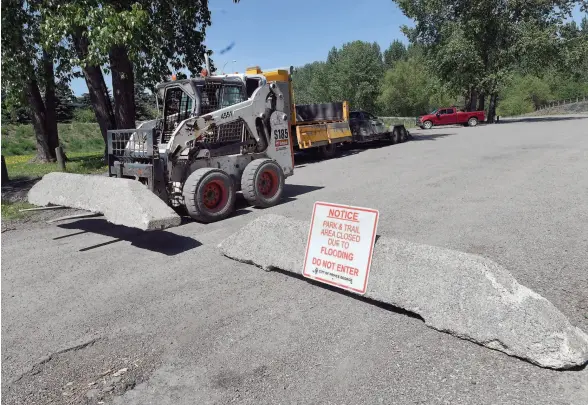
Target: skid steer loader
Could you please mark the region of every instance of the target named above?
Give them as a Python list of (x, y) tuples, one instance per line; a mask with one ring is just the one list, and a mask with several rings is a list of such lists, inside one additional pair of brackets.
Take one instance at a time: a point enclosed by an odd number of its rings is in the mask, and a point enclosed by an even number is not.
[[(156, 217), (174, 215), (170, 207), (179, 215), (186, 214), (198, 221), (208, 223), (227, 218), (234, 210), (237, 191), (241, 191), (246, 200), (253, 206), (270, 207), (280, 202), (283, 191), (285, 178), (293, 174), (294, 158), (290, 132), (291, 99), (287, 83), (267, 81), (261, 74), (255, 77), (223, 76), (207, 76), (163, 83), (157, 86), (158, 95), (163, 101), (161, 118), (143, 123), (134, 129), (114, 130), (108, 131), (108, 177), (98, 179), (94, 176), (55, 173), (42, 179), (29, 195), (29, 201), (38, 205), (58, 204), (104, 214), (109, 222), (146, 229), (158, 229), (179, 225), (179, 217), (170, 221)], [(122, 181), (132, 182), (135, 194), (140, 183), (142, 194), (148, 188), (150, 196), (136, 196), (132, 203), (119, 191)], [(120, 215), (119, 211), (138, 209), (141, 214), (131, 218)], [(106, 198), (93, 193), (112, 193)]]

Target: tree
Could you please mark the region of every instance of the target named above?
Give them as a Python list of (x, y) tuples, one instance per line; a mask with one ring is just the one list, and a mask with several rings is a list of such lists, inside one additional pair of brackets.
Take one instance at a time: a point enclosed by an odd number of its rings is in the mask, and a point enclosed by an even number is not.
[[(21, 105), (28, 105), (29, 113), (35, 132), (37, 147), (36, 159), (40, 161), (55, 161), (55, 149), (59, 143), (55, 109), (56, 105), (54, 58), (56, 53), (52, 54), (45, 48), (40, 45), (40, 11), (43, 5), (41, 1), (7, 0), (2, 3), (2, 24), (5, 28), (2, 32), (2, 89), (6, 97), (6, 106), (16, 109)], [(54, 50), (60, 52), (57, 45)], [(67, 62), (63, 62), (63, 66), (67, 66)]]
[[(205, 50), (203, 43), (206, 27), (210, 25), (210, 15), (207, 0), (137, 0), (133, 2), (118, 0), (74, 0), (64, 4), (59, 0), (46, 0), (53, 6), (46, 9), (44, 14), (43, 35), (47, 45), (66, 43), (76, 53), (75, 64), (82, 69), (100, 128), (105, 140), (107, 130), (115, 128), (131, 128), (135, 126), (135, 82), (149, 87), (174, 72), (186, 67), (193, 75), (201, 71)], [(113, 106), (108, 96), (102, 69), (112, 74)]]
[(56, 86), (56, 118), (58, 122), (65, 122), (69, 121), (73, 118), (74, 106), (74, 100), (75, 98), (71, 89), (68, 83), (60, 81)]
[(386, 72), (382, 85), (382, 92), (378, 98), (378, 103), (382, 112), (387, 115), (400, 116), (416, 116), (430, 111), (435, 108), (454, 104), (455, 99), (431, 72), (421, 58), (411, 58), (406, 61), (402, 60), (397, 62), (394, 67)]
[(354, 41), (345, 44), (339, 49), (332, 49), (326, 61), (326, 73), (322, 77), (328, 77), (330, 85), (328, 90), (330, 101), (339, 101), (348, 100), (353, 109), (362, 109), (374, 112), (377, 110), (376, 100), (380, 92), (380, 85), (384, 72), (383, 58), (378, 44), (359, 41)]
[(453, 90), (469, 95), (468, 109), (484, 108), (484, 98), (478, 99), (478, 95), (490, 95), (489, 118), (492, 122), (499, 88), (513, 72), (521, 59), (527, 58), (531, 64), (541, 64), (540, 55), (551, 54), (557, 47), (557, 29), (566, 15), (570, 15), (571, 7), (575, 1), (571, 0), (513, 0), (506, 2), (502, 0), (395, 0), (406, 15), (415, 20), (415, 28), (402, 28), (411, 41), (425, 45), (431, 65), (445, 82), (451, 85)]
[(389, 48), (385, 50), (383, 55), (384, 57), (384, 64), (387, 69), (393, 68), (397, 61), (406, 60), (407, 54), (407, 50), (403, 43), (398, 40), (394, 40), (389, 47)]

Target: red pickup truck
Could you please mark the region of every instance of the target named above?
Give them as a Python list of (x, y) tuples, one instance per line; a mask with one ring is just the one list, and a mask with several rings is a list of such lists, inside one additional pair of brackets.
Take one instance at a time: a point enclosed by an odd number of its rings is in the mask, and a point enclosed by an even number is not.
[(479, 122), (483, 122), (485, 119), (485, 111), (464, 112), (454, 107), (449, 107), (435, 110), (429, 114), (417, 117), (416, 125), (422, 129), (429, 129), (434, 126), (449, 125), (453, 125), (476, 126)]

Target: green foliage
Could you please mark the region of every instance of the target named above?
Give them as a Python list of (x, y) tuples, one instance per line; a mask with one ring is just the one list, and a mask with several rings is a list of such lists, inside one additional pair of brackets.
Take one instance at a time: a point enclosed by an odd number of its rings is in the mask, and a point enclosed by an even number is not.
[(150, 87), (172, 73), (186, 68), (193, 74), (199, 73), (203, 65), (205, 49), (203, 43), (206, 28), (210, 25), (210, 14), (207, 0), (136, 0), (132, 2), (123, 2), (119, 0), (76, 0), (65, 3), (60, 0), (51, 0), (47, 2), (52, 6), (43, 9), (42, 31), (45, 45), (50, 46), (65, 42), (72, 45), (75, 37), (80, 35), (86, 38), (91, 45), (88, 53), (84, 58), (73, 57), (70, 63), (80, 66), (91, 64), (108, 67), (111, 48), (122, 45), (133, 64), (136, 81)]
[(443, 82), (451, 86), (453, 91), (464, 94), (473, 90), (490, 95), (495, 94), (513, 72), (523, 69), (530, 73), (534, 73), (544, 67), (547, 62), (555, 58), (562, 44), (558, 31), (565, 17), (570, 15), (571, 7), (578, 1), (570, 0), (514, 0), (507, 2), (498, 0), (396, 0), (404, 14), (415, 21), (414, 28), (403, 27), (411, 42), (425, 45), (431, 68), (438, 73)]
[(525, 114), (533, 111), (553, 98), (549, 84), (543, 79), (533, 75), (527, 75), (523, 76), (517, 75), (511, 79), (510, 85), (506, 86), (500, 96), (501, 102), (498, 106), (497, 111), (497, 115), (513, 116)]
[(73, 116), (73, 120), (76, 122), (85, 123), (92, 123), (97, 122), (95, 113), (94, 112), (91, 108), (79, 108), (74, 110)]
[(136, 83), (135, 87), (136, 121), (142, 121), (151, 120), (157, 117), (157, 108), (155, 102), (155, 95), (147, 93), (144, 87)]
[(394, 40), (389, 47), (389, 48), (384, 51), (383, 56), (384, 60), (384, 64), (387, 69), (393, 68), (397, 61), (406, 60), (407, 54), (407, 50), (403, 43), (398, 40)]
[(431, 73), (422, 59), (416, 58), (411, 58), (405, 61), (398, 61), (394, 67), (386, 72), (382, 86), (382, 91), (377, 100), (382, 114), (388, 116), (414, 116), (429, 112), (435, 108), (455, 104), (456, 97), (452, 96), (447, 89), (443, 87), (435, 75)]
[(377, 43), (368, 43), (360, 41), (343, 44), (341, 49), (333, 48), (329, 53), (326, 62), (315, 62), (296, 69), (293, 75), (294, 94), (295, 102), (299, 104), (344, 101), (349, 101), (352, 109), (363, 109), (374, 112), (377, 108), (376, 101), (380, 91), (380, 84), (384, 71), (384, 66), (381, 52)]
[[(60, 144), (64, 146), (66, 153), (73, 152), (89, 152), (102, 151), (104, 147), (104, 143), (98, 125), (94, 123), (87, 123), (74, 122), (58, 124), (58, 128), (60, 135)], [(36, 150), (36, 143), (34, 131), (31, 125), (7, 125), (3, 124), (1, 129), (2, 147), (2, 154), (8, 156), (33, 154)]]

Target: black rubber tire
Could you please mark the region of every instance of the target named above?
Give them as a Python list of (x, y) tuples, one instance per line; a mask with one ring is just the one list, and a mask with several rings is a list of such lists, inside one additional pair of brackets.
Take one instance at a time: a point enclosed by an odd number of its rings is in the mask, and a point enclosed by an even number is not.
[(319, 152), (322, 158), (326, 159), (330, 159), (336, 156), (337, 152), (337, 148), (336, 144), (331, 143), (331, 144), (324, 145), (319, 147)]
[[(207, 223), (215, 222), (226, 218), (234, 212), (236, 197), (236, 193), (235, 186), (230, 176), (222, 170), (214, 168), (200, 168), (191, 173), (184, 183), (182, 192), (187, 213), (192, 218), (197, 221)], [(205, 188), (209, 185), (220, 188), (221, 196), (217, 207), (213, 208), (209, 207), (205, 204), (204, 194)]]
[(395, 127), (392, 132), (392, 143), (395, 144), (399, 144), (401, 141), (401, 135), (399, 129)]
[[(277, 205), (281, 200), (284, 188), (285, 181), (285, 177), (281, 168), (273, 159), (257, 159), (251, 162), (246, 166), (241, 179), (241, 188), (244, 198), (253, 206), (265, 208)], [(271, 189), (269, 195), (265, 195), (260, 188), (260, 181), (262, 181), (262, 175), (267, 181), (266, 175), (271, 177)]]
[[(423, 127), (424, 129), (429, 129), (433, 128), (433, 123), (430, 121), (428, 120), (423, 123)], [(428, 128), (427, 127), (427, 123), (429, 123), (430, 127)]]
[(406, 142), (408, 138), (406, 129), (403, 127), (401, 127), (400, 130), (400, 142), (404, 143), (405, 142)]
[(478, 124), (478, 119), (474, 117), (471, 117), (468, 121), (468, 126), (473, 127), (477, 126)]

